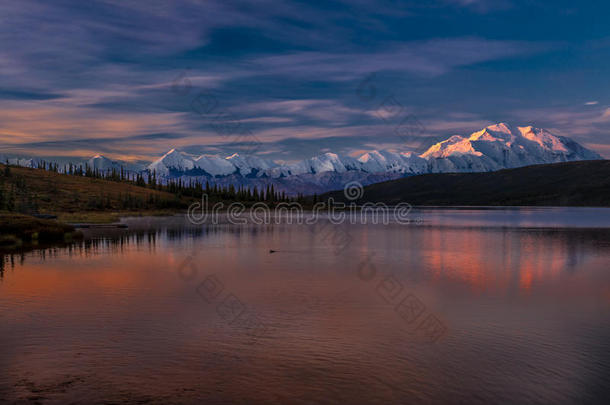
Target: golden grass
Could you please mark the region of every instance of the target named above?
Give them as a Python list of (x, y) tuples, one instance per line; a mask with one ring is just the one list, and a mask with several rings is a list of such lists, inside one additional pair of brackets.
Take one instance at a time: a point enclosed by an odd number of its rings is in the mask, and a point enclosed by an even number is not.
[(82, 223), (97, 224), (118, 222), (121, 217), (158, 216), (170, 216), (181, 210), (139, 210), (137, 211), (89, 211), (65, 213), (59, 213), (58, 220), (69, 223)]
[[(67, 175), (44, 170), (10, 166), (11, 177), (3, 177), (4, 165), (0, 164), (0, 186), (3, 185), (6, 194), (17, 181), (25, 185), (27, 193), (34, 196), (40, 213), (57, 215), (60, 219), (71, 222), (87, 221), (92, 222), (110, 222), (115, 221), (127, 211), (132, 215), (149, 215), (154, 212), (161, 211), (169, 213), (178, 211), (185, 208), (194, 200), (184, 197), (179, 198), (173, 194), (123, 182), (117, 182), (78, 176)], [(142, 202), (136, 209), (125, 209), (124, 202), (127, 197)], [(161, 206), (184, 207), (173, 209), (157, 209)]]
[(79, 232), (72, 226), (55, 220), (39, 219), (31, 216), (4, 212), (0, 212), (0, 235), (2, 235), (2, 242), (7, 245), (9, 242), (30, 241), (63, 241), (75, 237), (81, 236)]

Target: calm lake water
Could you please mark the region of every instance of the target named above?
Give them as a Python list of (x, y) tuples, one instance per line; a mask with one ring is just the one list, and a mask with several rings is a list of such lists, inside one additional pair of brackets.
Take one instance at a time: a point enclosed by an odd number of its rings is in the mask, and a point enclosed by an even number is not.
[(184, 217), (124, 219), (130, 229), (109, 232), (89, 231), (87, 240), (79, 244), (4, 256), (0, 282), (0, 402), (26, 403), (281, 404), (497, 403), (516, 404), (554, 404), (605, 403), (610, 394), (610, 209), (518, 209), (424, 210), (411, 213), (424, 222), (407, 225), (331, 225), (322, 218), (316, 225), (189, 225)]

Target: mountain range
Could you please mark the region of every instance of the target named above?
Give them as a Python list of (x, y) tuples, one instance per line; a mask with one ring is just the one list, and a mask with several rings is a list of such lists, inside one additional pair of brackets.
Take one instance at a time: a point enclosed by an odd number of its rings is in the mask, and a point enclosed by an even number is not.
[[(274, 184), (276, 188), (289, 194), (311, 194), (341, 189), (346, 182), (357, 181), (364, 185), (418, 174), (458, 172), (487, 172), (538, 164), (604, 159), (600, 155), (580, 145), (568, 137), (554, 135), (547, 130), (530, 126), (512, 127), (502, 123), (489, 126), (466, 137), (456, 135), (433, 145), (420, 155), (408, 151), (398, 152), (383, 150), (373, 150), (356, 157), (326, 153), (294, 163), (282, 164), (256, 156), (235, 154), (225, 157), (214, 155), (195, 156), (173, 149), (147, 166), (135, 167), (97, 155), (87, 161), (88, 166), (102, 170), (118, 169), (123, 166), (132, 171), (154, 172), (161, 181), (180, 179), (184, 181), (195, 180), (212, 184), (254, 187), (264, 187), (269, 184)], [(27, 166), (35, 165), (35, 159), (9, 159), (9, 163)]]

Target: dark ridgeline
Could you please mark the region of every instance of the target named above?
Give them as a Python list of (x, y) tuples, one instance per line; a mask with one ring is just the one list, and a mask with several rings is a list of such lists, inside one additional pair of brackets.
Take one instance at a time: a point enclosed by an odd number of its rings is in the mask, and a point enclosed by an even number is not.
[[(364, 188), (363, 197), (357, 203), (374, 202), (382, 202), (390, 205), (405, 202), (413, 205), (436, 206), (610, 206), (610, 160), (595, 160), (538, 165), (481, 173), (444, 173), (419, 175), (370, 185)], [(342, 191), (326, 193), (321, 197), (324, 201), (331, 197), (336, 201), (346, 201)]]

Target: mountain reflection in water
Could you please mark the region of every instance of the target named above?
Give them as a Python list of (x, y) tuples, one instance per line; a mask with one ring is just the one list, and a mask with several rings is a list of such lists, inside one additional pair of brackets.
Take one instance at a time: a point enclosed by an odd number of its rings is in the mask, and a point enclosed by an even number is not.
[[(546, 216), (514, 211), (424, 211), (424, 225), (303, 225), (190, 225), (182, 217), (125, 219), (130, 229), (89, 233), (86, 240), (71, 245), (2, 254), (0, 276), (0, 397), (11, 403), (42, 396), (46, 402), (255, 403), (490, 403), (602, 403), (608, 394), (610, 323), (610, 233), (607, 227), (590, 228), (586, 212), (567, 208), (552, 215), (566, 218), (567, 225), (530, 223)], [(435, 316), (447, 331), (435, 342), (424, 340), (397, 305), (408, 296), (422, 305), (422, 316)], [(246, 314), (254, 314), (267, 329), (254, 343), (246, 329), (220, 309), (224, 299), (232, 295)], [(218, 295), (200, 287), (211, 275), (222, 288)], [(340, 250), (328, 229), (350, 236)], [(363, 277), (364, 266), (372, 278)]]

